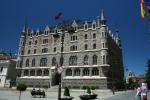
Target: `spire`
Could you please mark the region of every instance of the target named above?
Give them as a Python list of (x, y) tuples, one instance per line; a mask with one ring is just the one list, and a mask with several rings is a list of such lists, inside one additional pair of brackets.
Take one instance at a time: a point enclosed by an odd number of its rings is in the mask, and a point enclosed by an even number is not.
[(101, 25), (106, 25), (106, 21), (104, 16), (104, 12), (102, 8), (101, 13), (100, 21)]
[(101, 19), (99, 20), (102, 20), (100, 21), (105, 20), (103, 8), (101, 11)]
[(26, 33), (25, 32), (27, 33), (28, 32), (27, 19), (26, 17), (25, 19), (25, 23), (23, 27), (22, 33)]

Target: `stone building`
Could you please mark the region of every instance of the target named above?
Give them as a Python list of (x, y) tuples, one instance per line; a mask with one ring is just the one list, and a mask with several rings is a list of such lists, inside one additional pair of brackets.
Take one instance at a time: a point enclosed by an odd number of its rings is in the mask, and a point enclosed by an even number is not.
[[(30, 29), (25, 25), (20, 38), (20, 42), (19, 47), (17, 69), (18, 73), (17, 82), (25, 82), (28, 86), (35, 87), (50, 87), (56, 85), (58, 82), (58, 78), (55, 68), (59, 64), (61, 55), (61, 36), (56, 39), (53, 35), (64, 33), (63, 52), (63, 60), (64, 60), (63, 64), (64, 70), (62, 74), (62, 86), (68, 86), (72, 88), (79, 88), (86, 85), (90, 86), (94, 86), (97, 88), (104, 89), (111, 88), (115, 83), (117, 87), (120, 86), (116, 84), (121, 84), (123, 80), (124, 76), (123, 66), (122, 55), (121, 41), (118, 35), (119, 31), (116, 31), (115, 37), (111, 32), (106, 24), (106, 19), (102, 10), (100, 17), (97, 17), (97, 19), (90, 22), (88, 21), (82, 22), (84, 21), (77, 21), (75, 20), (71, 22), (65, 23), (52, 27), (46, 26), (46, 28), (42, 30), (37, 29), (36, 31)], [(74, 29), (74, 33), (70, 33), (67, 27), (70, 27)], [(65, 29), (64, 31), (60, 30), (62, 29), (61, 25)]]
[(11, 81), (15, 81), (16, 79), (16, 57), (10, 55), (4, 52), (0, 51), (0, 87), (10, 87), (10, 83)]

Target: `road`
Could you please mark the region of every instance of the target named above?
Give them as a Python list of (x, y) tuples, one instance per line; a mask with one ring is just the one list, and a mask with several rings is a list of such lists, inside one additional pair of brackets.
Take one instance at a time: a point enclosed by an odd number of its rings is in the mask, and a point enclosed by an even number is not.
[[(109, 97), (107, 98), (102, 100), (137, 100), (135, 96), (136, 92), (137, 91), (127, 91), (129, 92), (120, 93), (122, 94), (111, 96), (113, 97)], [(150, 100), (150, 93), (148, 93), (148, 100)]]
[[(98, 90), (96, 91), (95, 89), (94, 93), (98, 94), (98, 99), (95, 100), (136, 100), (135, 96), (136, 92), (134, 91), (120, 92), (116, 92), (114, 96), (112, 93), (113, 92), (107, 91), (102, 91)], [(22, 100), (57, 100), (57, 98), (58, 94), (56, 90), (55, 91), (51, 90), (53, 91), (50, 90), (46, 91), (46, 93), (47, 97), (45, 98), (35, 98), (31, 97), (30, 90), (26, 90), (28, 91), (22, 92), (21, 99)], [(0, 100), (19, 100), (19, 91), (13, 90), (1, 90), (0, 88)], [(80, 100), (79, 95), (83, 94), (84, 92), (85, 91), (77, 90), (74, 90), (70, 91), (71, 96), (75, 97), (74, 98), (73, 100)], [(150, 92), (148, 95), (149, 99), (150, 97)], [(63, 96), (63, 91), (62, 94)]]

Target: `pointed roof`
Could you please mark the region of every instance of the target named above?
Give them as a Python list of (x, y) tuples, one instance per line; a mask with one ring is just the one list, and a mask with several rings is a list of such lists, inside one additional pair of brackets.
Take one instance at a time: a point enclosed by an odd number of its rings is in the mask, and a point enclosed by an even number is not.
[(105, 20), (103, 8), (101, 11), (101, 16), (100, 20)]

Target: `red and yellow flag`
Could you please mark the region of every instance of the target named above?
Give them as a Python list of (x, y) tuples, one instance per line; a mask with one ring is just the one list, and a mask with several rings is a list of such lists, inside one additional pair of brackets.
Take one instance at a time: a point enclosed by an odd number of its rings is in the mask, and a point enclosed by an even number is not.
[(141, 17), (144, 21), (145, 17), (145, 9), (144, 4), (144, 0), (141, 0), (140, 7), (141, 5)]

